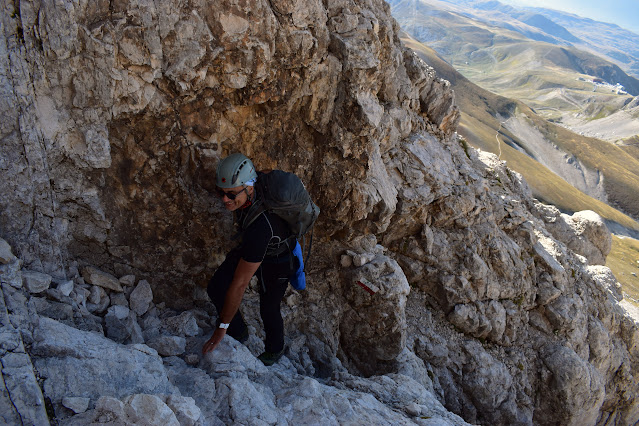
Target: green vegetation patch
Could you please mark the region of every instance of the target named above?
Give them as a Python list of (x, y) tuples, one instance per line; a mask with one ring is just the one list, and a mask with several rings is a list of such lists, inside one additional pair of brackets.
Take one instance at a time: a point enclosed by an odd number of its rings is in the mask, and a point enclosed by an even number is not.
[(617, 280), (621, 283), (625, 298), (639, 308), (639, 241), (631, 238), (618, 237), (613, 235), (613, 240), (611, 252), (608, 256), (606, 265), (612, 270)]

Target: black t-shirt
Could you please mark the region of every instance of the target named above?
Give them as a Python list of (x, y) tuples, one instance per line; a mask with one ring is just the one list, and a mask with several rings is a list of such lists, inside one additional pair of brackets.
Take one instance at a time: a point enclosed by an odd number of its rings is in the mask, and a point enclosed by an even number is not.
[[(285, 241), (291, 234), (287, 223), (276, 215), (265, 211), (256, 218), (242, 233), (242, 240), (239, 247), (239, 254), (241, 258), (248, 262), (261, 262), (272, 257), (271, 253), (283, 245), (287, 244), (291, 245), (291, 240)], [(240, 212), (238, 219), (238, 223), (242, 224), (242, 217), (249, 212)], [(294, 247), (290, 247), (290, 248), (277, 257), (287, 256)], [(270, 253), (267, 257), (267, 249)]]

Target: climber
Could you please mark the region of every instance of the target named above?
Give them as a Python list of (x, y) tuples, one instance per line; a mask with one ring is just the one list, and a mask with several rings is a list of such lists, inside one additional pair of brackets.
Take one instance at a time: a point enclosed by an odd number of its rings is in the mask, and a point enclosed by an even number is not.
[(239, 227), (241, 238), (239, 245), (228, 253), (225, 260), (217, 269), (208, 285), (207, 291), (218, 312), (217, 326), (212, 336), (203, 346), (202, 353), (205, 354), (215, 349), (226, 334), (243, 343), (248, 339), (248, 329), (239, 309), (245, 291), (251, 278), (256, 275), (259, 283), (260, 313), (264, 325), (265, 335), (265, 350), (258, 358), (267, 366), (276, 363), (284, 352), (284, 326), (280, 308), (281, 302), (287, 288), (291, 267), (290, 257), (292, 248), (287, 239), (291, 234), (288, 225), (279, 217), (267, 211), (247, 222), (256, 203), (257, 192), (254, 187), (258, 175), (251, 160), (237, 152), (221, 160), (217, 167), (216, 178), (217, 191), (228, 211), (234, 212), (236, 225)]

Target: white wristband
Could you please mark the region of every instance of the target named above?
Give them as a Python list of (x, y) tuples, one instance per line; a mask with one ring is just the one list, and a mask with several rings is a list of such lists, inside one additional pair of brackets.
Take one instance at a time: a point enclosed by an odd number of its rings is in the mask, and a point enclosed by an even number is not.
[(230, 324), (231, 323), (219, 323), (218, 328), (227, 329), (228, 329), (228, 328)]

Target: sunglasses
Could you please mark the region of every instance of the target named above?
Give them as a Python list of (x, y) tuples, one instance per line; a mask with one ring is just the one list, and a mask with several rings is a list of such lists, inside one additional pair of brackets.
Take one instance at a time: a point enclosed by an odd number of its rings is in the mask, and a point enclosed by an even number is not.
[(219, 188), (217, 188), (216, 191), (219, 197), (222, 198), (225, 196), (230, 200), (235, 200), (237, 196), (243, 192), (244, 191), (240, 191), (236, 193), (230, 192), (226, 192)]

